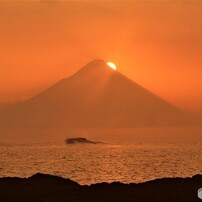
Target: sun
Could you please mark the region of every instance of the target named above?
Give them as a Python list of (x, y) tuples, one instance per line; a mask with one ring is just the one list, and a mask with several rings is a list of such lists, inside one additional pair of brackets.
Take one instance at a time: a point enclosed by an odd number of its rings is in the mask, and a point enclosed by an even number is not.
[(113, 69), (116, 70), (117, 69), (115, 64), (111, 62), (107, 62), (107, 65)]

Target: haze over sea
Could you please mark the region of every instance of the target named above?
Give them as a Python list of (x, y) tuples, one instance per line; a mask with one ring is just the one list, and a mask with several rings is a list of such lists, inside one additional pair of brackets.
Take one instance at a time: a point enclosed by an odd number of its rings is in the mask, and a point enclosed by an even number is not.
[(63, 143), (54, 143), (11, 145), (1, 144), (0, 149), (0, 177), (10, 176), (13, 177), (28, 177), (38, 172), (51, 174), (71, 179), (81, 184), (90, 184), (94, 183), (120, 181), (126, 183), (147, 181), (158, 178), (169, 177), (188, 177), (202, 172), (202, 152), (200, 152), (202, 147), (202, 141), (192, 141), (192, 142), (185, 140), (186, 141), (170, 142), (154, 142), (148, 141), (140, 142), (140, 141), (129, 144), (101, 144), (93, 145), (89, 144), (67, 145)]

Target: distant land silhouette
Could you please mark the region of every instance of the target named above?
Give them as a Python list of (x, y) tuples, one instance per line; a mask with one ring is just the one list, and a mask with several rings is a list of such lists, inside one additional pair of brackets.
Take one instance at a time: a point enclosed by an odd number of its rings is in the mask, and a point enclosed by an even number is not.
[(51, 87), (28, 100), (12, 107), (6, 110), (0, 114), (0, 135), (18, 134), (18, 133), (26, 135), (35, 134), (55, 134), (67, 136), (67, 131), (90, 129), (109, 128), (125, 128), (148, 127), (163, 127), (178, 126), (190, 124), (190, 120), (188, 120), (188, 114), (169, 103), (147, 90), (137, 84), (123, 75), (119, 72), (112, 69), (102, 60), (95, 60), (86, 65), (73, 75), (66, 79), (60, 81)]
[(65, 141), (66, 144), (98, 144), (99, 142), (89, 140), (83, 137), (78, 137), (74, 138), (67, 138)]

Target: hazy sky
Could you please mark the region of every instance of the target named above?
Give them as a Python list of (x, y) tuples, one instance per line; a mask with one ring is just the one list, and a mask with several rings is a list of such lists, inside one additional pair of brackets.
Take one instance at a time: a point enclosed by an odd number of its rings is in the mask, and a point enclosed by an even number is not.
[(112, 1), (0, 1), (0, 102), (8, 102), (25, 99), (33, 95), (51, 85), (59, 80), (72, 74), (91, 60), (99, 58), (113, 62), (118, 65), (118, 70), (144, 87), (179, 106), (189, 109), (202, 111), (202, 14), (202, 1), (120, 1)]

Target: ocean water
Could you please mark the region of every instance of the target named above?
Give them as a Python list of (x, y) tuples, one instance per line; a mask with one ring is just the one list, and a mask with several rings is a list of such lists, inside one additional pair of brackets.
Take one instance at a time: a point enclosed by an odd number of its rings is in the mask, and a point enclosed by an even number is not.
[(198, 174), (202, 174), (202, 143), (175, 143), (160, 143), (115, 144), (108, 144), (86, 145), (82, 144), (78, 145), (53, 144), (13, 145), (0, 145), (0, 177), (8, 176), (27, 177), (39, 172), (42, 173), (46, 173), (69, 178), (81, 184), (90, 184), (102, 182), (109, 182), (118, 181), (126, 183), (137, 182), (135, 183), (142, 182), (158, 178), (169, 177), (186, 177)]

